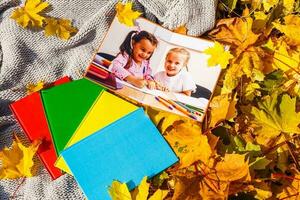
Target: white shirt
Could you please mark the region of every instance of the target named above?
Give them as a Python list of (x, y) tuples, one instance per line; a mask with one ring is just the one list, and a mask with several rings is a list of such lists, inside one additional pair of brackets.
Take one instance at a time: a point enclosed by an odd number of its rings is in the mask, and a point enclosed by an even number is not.
[(182, 69), (179, 73), (174, 76), (168, 76), (166, 72), (165, 71), (161, 71), (155, 74), (154, 79), (156, 81), (163, 86), (168, 88), (171, 92), (177, 92), (190, 91), (194, 92), (196, 88), (196, 85), (191, 76), (186, 70)]

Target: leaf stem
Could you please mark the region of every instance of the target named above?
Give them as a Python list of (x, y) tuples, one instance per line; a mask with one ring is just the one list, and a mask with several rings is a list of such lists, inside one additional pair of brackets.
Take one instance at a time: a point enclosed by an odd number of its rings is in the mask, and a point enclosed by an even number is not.
[(300, 135), (296, 135), (292, 137), (288, 139), (287, 139), (284, 141), (276, 145), (271, 147), (264, 152), (263, 154), (264, 156), (272, 152), (283, 145), (286, 144), (286, 141), (292, 140), (296, 138), (300, 137)]
[(285, 142), (287, 145), (289, 152), (291, 155), (295, 164), (296, 164), (297, 169), (300, 170), (300, 166), (298, 161), (293, 151), (292, 152), (292, 147), (290, 143), (287, 141), (287, 137), (285, 133), (283, 133), (284, 136), (286, 140)]

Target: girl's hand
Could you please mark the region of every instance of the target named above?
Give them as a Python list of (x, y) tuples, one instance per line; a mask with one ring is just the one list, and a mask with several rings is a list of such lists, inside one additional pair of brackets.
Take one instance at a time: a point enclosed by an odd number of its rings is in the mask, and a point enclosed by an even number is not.
[(147, 80), (147, 87), (150, 89), (156, 89), (156, 85), (155, 81), (149, 80)]
[(143, 88), (147, 83), (147, 81), (143, 79), (139, 79), (134, 76), (130, 75), (126, 77), (125, 80), (131, 84), (139, 88)]
[(182, 91), (182, 93), (188, 96), (191, 96), (192, 92), (193, 91), (189, 90), (187, 91)]
[(142, 88), (147, 85), (147, 81), (143, 79), (137, 79), (133, 81), (132, 84), (137, 87), (140, 88)]
[(156, 89), (167, 92), (169, 92), (169, 89), (166, 87), (162, 85), (157, 82), (155, 82), (156, 84)]

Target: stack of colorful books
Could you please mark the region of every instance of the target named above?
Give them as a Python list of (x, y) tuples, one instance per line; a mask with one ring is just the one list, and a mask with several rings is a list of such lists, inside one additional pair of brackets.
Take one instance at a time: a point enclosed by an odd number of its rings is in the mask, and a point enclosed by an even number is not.
[(38, 154), (52, 178), (55, 179), (66, 173), (72, 174), (88, 199), (110, 199), (107, 189), (114, 179), (126, 183), (131, 190), (137, 186), (144, 176), (152, 177), (178, 161), (178, 159), (168, 144), (145, 113), (143, 109), (111, 93), (104, 87), (85, 78), (78, 80), (71, 81), (67, 76), (56, 81), (53, 87), (36, 92), (21, 99), (11, 104), (10, 107), (31, 142), (39, 138), (42, 142)]

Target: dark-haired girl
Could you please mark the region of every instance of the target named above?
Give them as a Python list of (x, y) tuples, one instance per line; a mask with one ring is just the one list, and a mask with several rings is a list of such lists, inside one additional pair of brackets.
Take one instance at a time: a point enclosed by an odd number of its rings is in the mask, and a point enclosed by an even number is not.
[(153, 52), (157, 46), (158, 42), (154, 35), (145, 31), (130, 31), (123, 42), (120, 47), (120, 52), (117, 56), (112, 62), (111, 70), (117, 77), (128, 82), (133, 85), (140, 88), (146, 86), (151, 89), (155, 88), (155, 83), (151, 75), (152, 71), (149, 64), (149, 60), (153, 53)]

